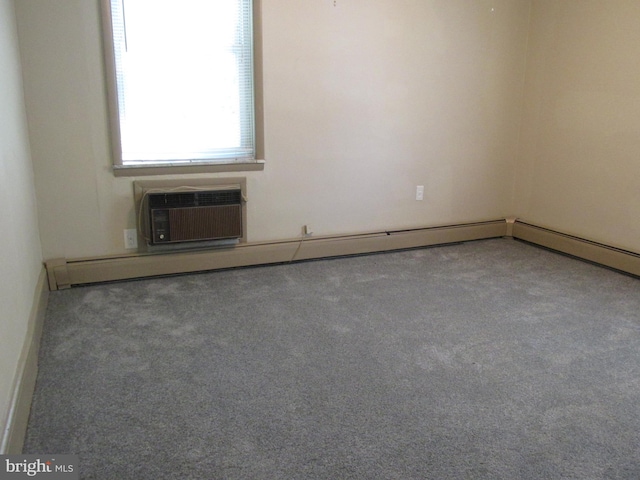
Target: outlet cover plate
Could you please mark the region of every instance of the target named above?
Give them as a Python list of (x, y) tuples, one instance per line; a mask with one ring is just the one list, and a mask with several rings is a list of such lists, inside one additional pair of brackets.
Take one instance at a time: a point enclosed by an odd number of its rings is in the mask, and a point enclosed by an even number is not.
[(137, 233), (137, 229), (124, 229), (124, 244), (126, 249), (134, 249), (138, 248)]

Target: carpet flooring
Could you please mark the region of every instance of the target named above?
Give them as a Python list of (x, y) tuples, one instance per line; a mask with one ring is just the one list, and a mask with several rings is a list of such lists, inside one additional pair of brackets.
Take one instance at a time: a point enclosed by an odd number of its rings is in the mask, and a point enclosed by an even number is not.
[(78, 454), (82, 479), (596, 479), (640, 479), (640, 280), (509, 239), (496, 239), (426, 249), (82, 287), (51, 293), (39, 361), (39, 371), (24, 453)]

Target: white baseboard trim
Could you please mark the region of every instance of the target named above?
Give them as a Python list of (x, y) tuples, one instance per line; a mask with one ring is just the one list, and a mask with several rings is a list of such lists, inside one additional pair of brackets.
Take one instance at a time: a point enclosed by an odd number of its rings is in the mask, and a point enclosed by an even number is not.
[(640, 254), (559, 232), (517, 220), (513, 226), (513, 237), (521, 240), (573, 256), (591, 262), (605, 266), (631, 275), (640, 276)]
[(10, 407), (2, 431), (2, 437), (0, 447), (0, 454), (21, 454), (27, 428), (33, 394), (36, 381), (38, 366), (38, 355), (49, 292), (46, 272), (43, 268), (38, 279), (28, 322), (27, 333), (18, 364), (12, 391)]
[(128, 279), (258, 265), (395, 250), (506, 236), (507, 226), (505, 219), (481, 222), (393, 231), (386, 231), (326, 237), (312, 237), (274, 242), (254, 243), (242, 243), (233, 247), (194, 251), (148, 254), (134, 254), (120, 257), (70, 260), (64, 259), (54, 259), (46, 263), (50, 289), (55, 290), (77, 285)]

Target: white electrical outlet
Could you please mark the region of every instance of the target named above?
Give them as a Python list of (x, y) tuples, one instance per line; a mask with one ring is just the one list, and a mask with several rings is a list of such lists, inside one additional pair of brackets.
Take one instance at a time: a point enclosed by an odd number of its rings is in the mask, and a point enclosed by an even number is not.
[(311, 226), (309, 225), (305, 225), (304, 228), (304, 235), (309, 236), (310, 234), (311, 236), (313, 232)]
[(137, 230), (135, 229), (125, 229), (124, 232), (124, 244), (126, 249), (135, 249), (138, 247), (137, 236)]
[(424, 198), (424, 186), (422, 185), (418, 185), (416, 188), (416, 194), (415, 199), (418, 201), (422, 201)]

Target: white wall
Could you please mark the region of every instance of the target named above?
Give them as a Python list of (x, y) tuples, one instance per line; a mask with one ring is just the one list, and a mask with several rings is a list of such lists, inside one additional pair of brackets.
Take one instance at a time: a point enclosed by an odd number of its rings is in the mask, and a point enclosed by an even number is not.
[[(249, 198), (248, 211), (248, 240), (255, 241), (299, 237), (302, 225), (310, 223), (317, 235), (403, 228), (500, 218), (512, 213), (514, 172), (524, 76), (529, 0), (263, 0), (263, 19), (266, 170), (247, 173)], [(30, 129), (45, 258), (114, 255), (124, 252), (122, 229), (135, 227), (131, 178), (115, 178), (111, 174), (98, 0), (21, 0), (16, 3)], [(415, 202), (415, 185), (425, 185), (425, 201)]]
[(517, 179), (517, 214), (530, 222), (633, 251), (640, 252), (640, 71), (640, 3), (636, 0), (583, 0), (577, 2), (550, 0), (533, 0), (520, 160)]
[(2, 228), (2, 254), (0, 264), (0, 429), (5, 425), (10, 403), (10, 398), (21, 352), (27, 331), (27, 324), (31, 310), (37, 281), (42, 268), (42, 262), (33, 181), (33, 171), (29, 151), (22, 85), (21, 70), (18, 49), (13, 0), (0, 0), (0, 224)]

